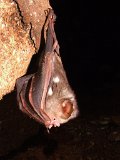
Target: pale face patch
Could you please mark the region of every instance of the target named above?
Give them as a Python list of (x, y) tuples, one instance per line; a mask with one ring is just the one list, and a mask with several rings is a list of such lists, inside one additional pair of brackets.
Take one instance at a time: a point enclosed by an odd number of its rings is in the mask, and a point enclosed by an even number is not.
[(55, 83), (59, 83), (60, 80), (58, 76), (57, 76), (53, 78), (53, 82)]

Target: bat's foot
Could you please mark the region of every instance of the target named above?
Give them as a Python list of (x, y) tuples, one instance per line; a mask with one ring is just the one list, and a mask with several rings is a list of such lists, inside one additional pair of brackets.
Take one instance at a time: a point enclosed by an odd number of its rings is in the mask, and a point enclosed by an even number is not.
[(56, 120), (52, 120), (50, 121), (45, 123), (46, 128), (51, 129), (53, 127), (59, 127), (60, 125), (60, 123)]

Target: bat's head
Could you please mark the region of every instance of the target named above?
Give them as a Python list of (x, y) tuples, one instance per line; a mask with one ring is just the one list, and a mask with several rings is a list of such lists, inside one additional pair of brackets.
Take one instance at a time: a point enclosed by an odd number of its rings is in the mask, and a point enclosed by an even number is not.
[(64, 69), (62, 64), (61, 59), (57, 54), (55, 54), (53, 60), (53, 64), (51, 76), (48, 87), (46, 95), (45, 105), (44, 112), (49, 116), (50, 120), (50, 121), (45, 122), (45, 124), (47, 128), (51, 128), (53, 126), (55, 127), (67, 122), (71, 119), (75, 118), (78, 114), (78, 109), (76, 99), (74, 94), (68, 83)]
[[(50, 120), (45, 123), (46, 127), (51, 128), (52, 126), (56, 127), (57, 125), (59, 128), (60, 124), (62, 124), (68, 122), (69, 120), (75, 118), (77, 116), (78, 112), (76, 101), (74, 94), (72, 94), (72, 92), (68, 90), (66, 89), (68, 88), (62, 88), (61, 94), (59, 91), (56, 95), (54, 88), (53, 89), (49, 88), (47, 100), (46, 99), (46, 104), (45, 111), (48, 116), (49, 116)], [(54, 95), (51, 95), (52, 94)]]

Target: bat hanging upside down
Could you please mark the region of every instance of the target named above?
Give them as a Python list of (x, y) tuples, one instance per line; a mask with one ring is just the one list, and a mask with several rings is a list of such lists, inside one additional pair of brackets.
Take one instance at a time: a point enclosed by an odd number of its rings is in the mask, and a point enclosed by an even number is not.
[(33, 74), (22, 77), (18, 79), (17, 80), (16, 84), (17, 90), (17, 99), (19, 104), (19, 108), (30, 117), (41, 123), (42, 123), (49, 129), (54, 126), (54, 127), (59, 126), (64, 123), (76, 117), (78, 113), (77, 103), (75, 97), (75, 96), (68, 82), (62, 63), (59, 51), (59, 46), (54, 29), (54, 24), (56, 16), (55, 15), (52, 9), (50, 9), (47, 18), (44, 30), (46, 34), (46, 41), (45, 48), (40, 60), (37, 72)]

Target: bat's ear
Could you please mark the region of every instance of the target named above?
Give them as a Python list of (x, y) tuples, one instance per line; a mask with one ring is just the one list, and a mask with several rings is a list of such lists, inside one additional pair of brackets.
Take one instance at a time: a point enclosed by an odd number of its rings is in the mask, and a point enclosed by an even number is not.
[(74, 109), (73, 108), (73, 103), (69, 100), (65, 100), (62, 104), (62, 114), (63, 112), (62, 118), (67, 119), (70, 117)]

